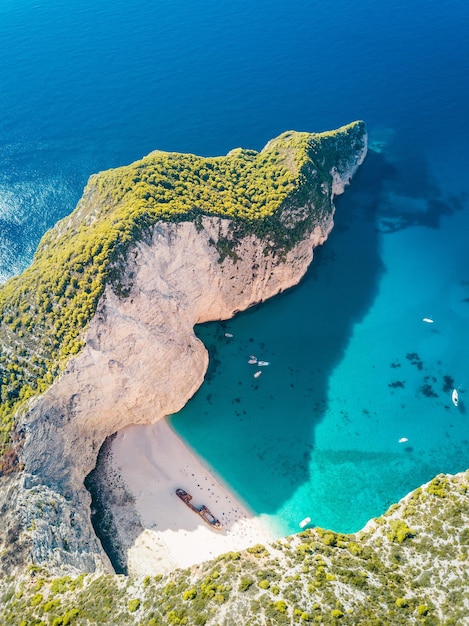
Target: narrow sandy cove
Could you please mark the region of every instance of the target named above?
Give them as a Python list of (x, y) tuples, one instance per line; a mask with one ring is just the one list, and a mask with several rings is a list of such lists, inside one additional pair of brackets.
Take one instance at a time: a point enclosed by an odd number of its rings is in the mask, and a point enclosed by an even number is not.
[[(265, 543), (277, 537), (267, 516), (256, 517), (247, 511), (213, 474), (174, 433), (164, 419), (150, 426), (128, 426), (118, 433), (112, 443), (110, 460), (112, 473), (120, 477), (132, 499), (125, 508), (119, 507), (120, 528), (137, 521), (129, 518), (138, 516), (142, 528), (127, 550), (128, 572), (134, 575), (143, 575), (169, 572), (177, 567), (186, 567), (215, 557), (226, 552), (240, 550), (258, 543)], [(188, 508), (174, 493), (179, 486), (191, 494), (195, 505), (206, 505), (223, 526), (223, 530), (212, 529), (198, 514)]]

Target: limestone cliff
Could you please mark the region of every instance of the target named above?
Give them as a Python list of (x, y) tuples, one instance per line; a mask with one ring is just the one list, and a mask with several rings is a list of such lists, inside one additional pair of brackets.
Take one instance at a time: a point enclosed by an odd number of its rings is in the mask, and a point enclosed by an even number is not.
[[(340, 130), (325, 142), (324, 154), (318, 152), (307, 168), (296, 167), (302, 178), (293, 193), (284, 197), (274, 216), (287, 234), (296, 233), (288, 245), (280, 246), (276, 230), (265, 230), (256, 223), (223, 216), (222, 210), (196, 214), (196, 218), (146, 220), (145, 229), (126, 246), (113, 266), (112, 279), (107, 280), (86, 329), (81, 350), (66, 363), (51, 386), (17, 413), (17, 431), (24, 440), (20, 455), (21, 472), (1, 479), (0, 496), (4, 522), (11, 532), (13, 519), (19, 522), (6, 543), (3, 562), (8, 568), (32, 562), (45, 563), (53, 571), (110, 571), (110, 566), (90, 523), (90, 497), (82, 482), (95, 465), (97, 454), (105, 438), (130, 423), (149, 423), (181, 409), (202, 383), (208, 364), (207, 352), (193, 332), (194, 325), (208, 320), (225, 319), (298, 283), (312, 260), (313, 249), (325, 241), (333, 225), (333, 198), (342, 191), (366, 155), (366, 132), (362, 122)], [(100, 196), (100, 177), (91, 182), (75, 214), (55, 227), (55, 237), (68, 237), (85, 223), (90, 228), (104, 216), (109, 217), (110, 190)], [(53, 236), (48, 236), (41, 248), (51, 255)], [(21, 559), (15, 564), (10, 554), (21, 545)], [(14, 499), (6, 495), (13, 488)]]

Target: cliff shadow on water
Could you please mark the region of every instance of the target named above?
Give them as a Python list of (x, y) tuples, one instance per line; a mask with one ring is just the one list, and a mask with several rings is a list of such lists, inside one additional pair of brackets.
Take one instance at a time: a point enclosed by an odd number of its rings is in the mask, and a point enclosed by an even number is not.
[[(371, 151), (344, 195), (336, 198), (335, 226), (326, 243), (315, 250), (314, 259), (305, 277), (298, 286), (227, 321), (205, 324), (196, 328), (196, 333), (209, 350), (210, 362), (204, 384), (183, 410), (170, 419), (174, 428), (224, 479), (256, 513), (275, 514), (300, 486), (309, 481), (309, 463), (315, 440), (315, 428), (327, 410), (329, 377), (343, 356), (356, 323), (364, 317), (374, 301), (384, 268), (380, 256), (380, 233), (376, 225), (378, 204), (383, 181), (393, 177), (393, 170), (380, 154)], [(270, 364), (266, 367), (248, 363), (251, 356)]]
[[(210, 364), (204, 385), (180, 413), (172, 418), (172, 424), (182, 437), (211, 465), (255, 512), (276, 515), (281, 511), (290, 533), (298, 528), (298, 521), (315, 511), (306, 497), (313, 479), (310, 463), (315, 446), (316, 429), (332, 405), (331, 379), (345, 357), (356, 326), (367, 316), (375, 303), (386, 268), (383, 258), (383, 238), (401, 230), (414, 227), (439, 229), (441, 218), (460, 210), (464, 204), (464, 197), (445, 197), (432, 175), (425, 156), (414, 148), (409, 159), (402, 157), (402, 151), (388, 149), (386, 154), (371, 150), (344, 195), (336, 198), (335, 226), (325, 246), (317, 248), (309, 271), (297, 287), (228, 321), (200, 326), (195, 330), (210, 352)], [(373, 503), (361, 521), (342, 520), (339, 524), (351, 524), (357, 529), (370, 517), (381, 514), (391, 504), (420, 482), (405, 486), (404, 469), (383, 489), (371, 484)], [(375, 463), (387, 464), (389, 456), (365, 447), (363, 453), (355, 451), (350, 441), (350, 449), (322, 453), (315, 457), (315, 468), (331, 462), (346, 468), (348, 463), (356, 464), (366, 472)], [(359, 374), (353, 378), (363, 391), (368, 387), (367, 373)], [(266, 368), (246, 363), (251, 355), (271, 363)], [(326, 509), (340, 506), (331, 492), (330, 502), (324, 504)], [(292, 505), (294, 494), (303, 486), (308, 487)], [(326, 498), (329, 487), (323, 485), (317, 492)], [(348, 407), (343, 407), (341, 420), (348, 420)], [(353, 410), (366, 412), (368, 407), (359, 404)], [(415, 460), (413, 470), (422, 474), (419, 462)], [(410, 446), (404, 450), (408, 458), (413, 452)], [(421, 482), (428, 480), (434, 475), (426, 473)], [(263, 371), (257, 380), (253, 378), (255, 371)], [(345, 532), (344, 526), (333, 529)], [(335, 401), (335, 410), (342, 407)]]

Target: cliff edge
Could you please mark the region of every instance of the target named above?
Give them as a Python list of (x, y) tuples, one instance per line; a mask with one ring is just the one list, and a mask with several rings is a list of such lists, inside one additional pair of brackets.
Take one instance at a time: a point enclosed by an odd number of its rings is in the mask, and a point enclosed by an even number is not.
[(315, 134), (289, 132), (270, 142), (261, 152), (237, 149), (224, 157), (208, 158), (157, 152), (134, 164), (92, 177), (75, 212), (43, 237), (32, 266), (23, 275), (8, 282), (2, 290), (1, 364), (4, 476), (0, 478), (0, 507), (2, 511), (2, 567), (12, 572), (34, 562), (46, 565), (50, 572), (113, 571), (90, 523), (90, 497), (82, 483), (95, 464), (99, 448), (107, 437), (130, 423), (150, 423), (180, 410), (201, 385), (208, 365), (207, 351), (194, 334), (193, 325), (210, 320), (225, 319), (298, 283), (311, 263), (314, 248), (325, 241), (333, 225), (334, 196), (341, 193), (366, 155), (366, 128), (360, 121), (329, 133)]

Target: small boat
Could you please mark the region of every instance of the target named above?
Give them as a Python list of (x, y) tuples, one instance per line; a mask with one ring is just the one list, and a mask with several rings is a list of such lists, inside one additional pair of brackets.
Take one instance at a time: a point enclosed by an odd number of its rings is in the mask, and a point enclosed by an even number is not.
[(222, 526), (220, 522), (209, 510), (204, 504), (198, 510), (199, 515), (212, 527), (218, 530), (222, 529)]
[(433, 319), (428, 317), (424, 317), (422, 321), (426, 323), (427, 323), (431, 324), (435, 322), (434, 321)]
[(254, 378), (258, 379), (257, 378), (262, 374), (262, 371), (256, 371), (254, 374)]
[(191, 508), (192, 508), (192, 506), (190, 502), (192, 500), (192, 496), (189, 494), (184, 490), (180, 488), (179, 488), (177, 489), (176, 490), (176, 495), (182, 500)]
[(299, 523), (299, 527), (302, 528), (304, 528), (306, 526), (311, 522), (311, 518), (310, 517), (306, 517)]
[(228, 338), (233, 338), (234, 335), (232, 333), (226, 332), (225, 331), (224, 336)]
[(404, 443), (408, 441), (408, 438), (406, 437), (402, 437), (397, 441), (400, 443)]
[(258, 361), (258, 365), (262, 367), (263, 366), (268, 366), (270, 363), (268, 361), (264, 361), (260, 360)]
[(457, 408), (459, 401), (459, 394), (457, 389), (455, 387), (452, 391), (451, 398), (453, 403)]
[(191, 501), (192, 500), (192, 496), (184, 490), (179, 487), (176, 491), (176, 495), (193, 511), (201, 516), (203, 520), (213, 528), (220, 531), (223, 527), (219, 520), (215, 517), (205, 505), (202, 505), (199, 507), (194, 506)]
[(248, 361), (248, 364), (257, 364), (257, 359), (255, 357), (251, 357)]

